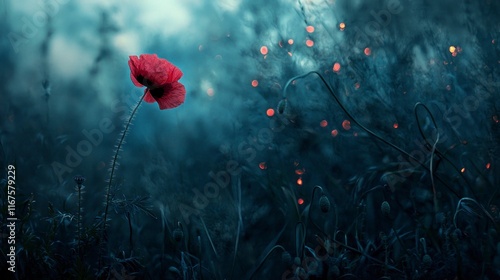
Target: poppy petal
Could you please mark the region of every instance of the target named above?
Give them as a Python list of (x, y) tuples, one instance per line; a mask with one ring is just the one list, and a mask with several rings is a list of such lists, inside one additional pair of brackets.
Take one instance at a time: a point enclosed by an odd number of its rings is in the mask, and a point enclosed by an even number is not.
[(140, 58), (142, 69), (141, 74), (146, 80), (150, 81), (151, 85), (158, 86), (164, 85), (164, 84), (168, 83), (168, 63), (166, 60), (158, 58), (156, 54), (141, 54)]
[(178, 81), (183, 75), (182, 71), (177, 67), (171, 63), (165, 60), (166, 61), (168, 65), (166, 65), (167, 69), (168, 69), (167, 74), (168, 72), (168, 83), (173, 83)]
[(186, 91), (184, 85), (178, 82), (174, 82), (167, 86), (169, 91), (164, 93), (161, 97), (156, 100), (158, 103), (161, 110), (173, 108), (177, 107), (184, 103)]
[(153, 98), (153, 97), (149, 91), (148, 87), (147, 89), (146, 87), (145, 92), (144, 101), (148, 103), (153, 103), (157, 101)]
[(146, 86), (144, 94), (144, 101), (149, 103), (158, 102), (160, 110), (174, 108), (184, 103), (186, 91), (184, 85), (177, 81), (184, 75), (181, 70), (167, 60), (159, 58), (156, 54), (141, 54), (139, 57), (135, 56), (129, 56), (129, 60), (128, 64), (130, 68), (130, 76), (133, 83), (139, 87)]
[(143, 67), (142, 68), (143, 76), (149, 80), (155, 85), (160, 86), (170, 83), (177, 82), (181, 78), (183, 74), (181, 70), (177, 67), (165, 59), (158, 58), (156, 54), (144, 54), (140, 56), (140, 58)]
[(135, 76), (134, 76), (131, 72), (130, 77), (134, 85), (138, 87), (142, 87), (145, 85), (143, 85), (139, 82), (137, 80)]
[(138, 82), (136, 77), (139, 75), (140, 75), (141, 71), (139, 58), (136, 56), (129, 56), (129, 59), (128, 64), (131, 71), (130, 76), (131, 79), (134, 85), (138, 87), (142, 87), (143, 85), (139, 82)]
[(145, 63), (149, 63), (149, 64), (153, 63), (158, 60), (161, 59), (155, 54), (141, 54), (139, 58)]

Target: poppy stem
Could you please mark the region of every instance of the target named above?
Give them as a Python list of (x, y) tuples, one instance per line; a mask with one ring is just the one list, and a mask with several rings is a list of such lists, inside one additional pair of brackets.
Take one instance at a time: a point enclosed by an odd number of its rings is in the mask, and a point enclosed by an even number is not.
[[(112, 182), (117, 165), (117, 161), (119, 152), (126, 136), (132, 120), (137, 110), (141, 104), (146, 94), (146, 91), (140, 99), (131, 112), (131, 113), (120, 136), (118, 144), (113, 158), (111, 167), (110, 172), (110, 176), (108, 184), (106, 191), (105, 204), (105, 208), (103, 221), (102, 242), (105, 242), (107, 238), (106, 237), (107, 215), (109, 207), (110, 201), (110, 194), (111, 190)], [(99, 267), (101, 263), (101, 260), (99, 260)]]

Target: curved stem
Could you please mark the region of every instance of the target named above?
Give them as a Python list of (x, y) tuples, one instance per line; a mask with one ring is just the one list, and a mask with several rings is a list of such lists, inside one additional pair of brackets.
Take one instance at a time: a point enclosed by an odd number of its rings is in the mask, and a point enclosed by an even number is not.
[[(310, 71), (310, 72), (300, 75), (294, 77), (289, 80), (286, 84), (283, 90), (283, 99), (286, 99), (286, 91), (291, 82), (296, 79), (303, 78), (311, 74), (317, 74), (321, 80), (337, 103), (347, 116), (356, 124), (369, 134), (398, 151), (421, 166), (428, 170), (428, 167), (423, 163), (413, 156), (399, 147), (391, 143), (372, 131), (367, 128), (357, 121), (357, 119), (352, 116), (339, 99), (335, 94), (331, 87), (320, 73), (316, 71)], [(436, 175), (436, 178), (446, 186), (449, 191), (459, 198), (462, 197), (453, 189), (442, 179)]]
[(327, 236), (321, 227), (320, 227), (314, 222), (310, 216), (311, 209), (314, 202), (314, 195), (316, 190), (320, 188), (321, 194), (324, 194), (323, 188), (320, 186), (316, 185), (313, 189), (311, 199), (311, 205), (310, 203), (308, 214), (307, 212), (306, 226), (309, 221), (323, 234), (326, 236)]
[(438, 210), (438, 205), (435, 185), (434, 176), (434, 168), (433, 166), (434, 156), (436, 153), (436, 146), (440, 139), (440, 135), (437, 124), (435, 121), (434, 117), (429, 110), (425, 105), (419, 102), (417, 102), (414, 107), (414, 112), (417, 123), (418, 128), (420, 133), (426, 142), (426, 143), (430, 144), (429, 143), (422, 130), (421, 124), (420, 124), (417, 112), (417, 107), (421, 106), (425, 109), (430, 116), (432, 122), (436, 130), (436, 139), (432, 146), (430, 161), (429, 166), (431, 183), (432, 187), (433, 195), (434, 209), (434, 213), (436, 214)]
[(319, 77), (327, 88), (329, 92), (333, 97), (337, 103), (340, 107), (352, 121), (360, 127), (369, 134), (374, 137), (395, 149), (404, 154), (415, 161), (421, 163), (417, 159), (408, 153), (397, 146), (389, 142), (367, 128), (357, 121), (357, 119), (352, 115), (350, 113), (345, 107), (340, 100), (335, 94), (331, 87), (320, 73), (316, 71), (310, 71), (310, 72), (295, 77), (289, 80), (285, 86), (283, 90), (283, 98), (286, 98), (286, 92), (287, 88), (292, 81), (299, 78), (303, 78), (311, 74), (315, 74), (319, 76)]
[[(434, 178), (433, 161), (434, 155), (436, 155), (443, 159), (450, 164), (461, 177), (464, 181), (467, 187), (474, 197), (477, 199), (477, 195), (467, 179), (466, 179), (464, 175), (456, 166), (453, 162), (446, 157), (446, 155), (441, 152), (436, 148), (437, 144), (440, 140), (440, 136), (439, 129), (433, 115), (430, 111), (427, 106), (419, 102), (414, 105), (414, 112), (417, 123), (418, 128), (420, 133), (426, 144), (430, 146), (431, 144), (426, 136), (423, 131), (418, 117), (417, 108), (420, 106), (424, 108), (430, 116), (432, 124), (436, 130), (436, 139), (431, 149), (430, 168), (431, 180), (433, 188), (434, 194), (435, 197), (435, 187)], [(437, 209), (436, 203), (435, 208)], [(445, 184), (449, 189), (449, 187)]]
[(77, 248), (78, 256), (80, 259), (81, 261), (82, 255), (81, 249), (82, 233), (82, 223), (81, 218), (82, 220), (81, 195), (81, 190), (82, 186), (81, 184), (77, 184), (78, 198), (78, 202), (77, 221)]
[(128, 120), (125, 125), (125, 127), (121, 134), (115, 153), (112, 160), (112, 164), (110, 172), (110, 176), (108, 184), (106, 191), (105, 202), (105, 208), (103, 222), (103, 230), (102, 235), (104, 241), (106, 237), (107, 215), (108, 211), (110, 202), (110, 194), (112, 183), (117, 165), (117, 161), (119, 152), (124, 141), (126, 135), (130, 126), (132, 120), (136, 112), (145, 97), (146, 91), (133, 109), (130, 115)]
[(286, 250), (283, 246), (279, 245), (274, 245), (276, 246), (272, 247), (262, 260), (257, 267), (253, 272), (248, 279), (252, 279), (254, 276), (257, 271), (258, 273), (258, 271), (270, 255), (273, 251), (277, 249), (281, 249), (284, 252), (286, 252)]
[[(306, 227), (303, 222), (299, 221), (296, 225), (295, 233), (296, 241), (296, 255), (302, 259), (303, 250), (304, 242), (305, 244), (306, 232)], [(301, 230), (301, 232), (302, 236), (299, 236), (299, 230)], [(299, 224), (302, 227), (300, 228), (299, 229)]]

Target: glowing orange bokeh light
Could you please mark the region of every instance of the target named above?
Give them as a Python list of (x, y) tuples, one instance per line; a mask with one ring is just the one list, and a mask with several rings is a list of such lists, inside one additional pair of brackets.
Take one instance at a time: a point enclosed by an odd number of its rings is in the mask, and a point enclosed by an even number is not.
[(258, 80), (252, 80), (251, 84), (253, 88), (254, 87), (257, 87), (259, 83)]
[(341, 67), (340, 63), (336, 62), (335, 62), (333, 67), (333, 71), (335, 72), (339, 72)]
[(294, 41), (293, 39), (289, 39), (288, 42), (289, 45), (291, 45), (295, 42)]
[(339, 25), (340, 30), (343, 31), (344, 30), (346, 26), (344, 22), (341, 22)]
[(259, 167), (262, 171), (263, 170), (267, 169), (267, 165), (266, 162), (263, 162), (259, 163)]
[(261, 54), (263, 55), (267, 55), (268, 53), (268, 48), (266, 46), (262, 46), (260, 49)]
[(268, 110), (267, 108), (266, 114), (269, 118), (270, 117), (274, 116), (275, 113), (274, 109), (270, 108)]
[(449, 48), (449, 52), (452, 53), (454, 53), (456, 51), (456, 47), (454, 46), (450, 46)]
[(296, 169), (295, 172), (297, 175), (303, 175), (305, 173), (305, 169)]
[(461, 170), (461, 173), (464, 173), (466, 170), (464, 166)]
[(364, 49), (364, 54), (367, 56), (371, 55), (371, 49), (367, 47), (367, 48)]
[(329, 123), (325, 120), (322, 120), (320, 123), (321, 128), (322, 127), (326, 127), (328, 124)]
[(351, 128), (351, 124), (349, 120), (344, 120), (342, 123), (342, 127), (346, 130), (350, 130)]
[(396, 129), (400, 126), (399, 125), (396, 121), (393, 125), (393, 128)]
[(304, 199), (300, 198), (297, 200), (297, 201), (299, 205), (305, 204), (304, 203)]
[(314, 41), (309, 39), (307, 40), (306, 41), (306, 46), (311, 47), (314, 45)]
[(303, 181), (301, 177), (300, 176), (297, 180), (297, 185), (301, 186), (303, 183)]
[(315, 29), (314, 26), (308, 26), (307, 25), (306, 30), (308, 33), (313, 33)]
[(336, 137), (338, 134), (338, 130), (336, 129), (332, 130), (331, 133), (332, 137)]
[(491, 163), (487, 163), (486, 165), (486, 169), (490, 169), (491, 165)]

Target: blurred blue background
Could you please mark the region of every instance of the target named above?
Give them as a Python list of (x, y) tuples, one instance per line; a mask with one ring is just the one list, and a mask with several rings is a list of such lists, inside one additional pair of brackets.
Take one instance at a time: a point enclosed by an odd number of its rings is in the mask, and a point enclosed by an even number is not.
[[(157, 104), (142, 104), (126, 137), (113, 190), (114, 197), (150, 196), (149, 206), (158, 218), (173, 226), (179, 221), (190, 226), (193, 236), (204, 228), (199, 218), (204, 218), (221, 254), (231, 261), (235, 248), (235, 231), (244, 236), (240, 250), (250, 258), (236, 267), (241, 273), (249, 271), (272, 238), (258, 239), (280, 233), (283, 216), (293, 215), (285, 220), (291, 225), (299, 219), (289, 211), (300, 212), (313, 201), (311, 191), (318, 184), (339, 204), (339, 209), (354, 209), (362, 193), (380, 184), (406, 196), (409, 184), (422, 192), (423, 204), (430, 206), (432, 199), (429, 171), (367, 133), (344, 112), (316, 75), (296, 79), (287, 89), (285, 111), (280, 115), (277, 110), (286, 83), (295, 76), (316, 70), (323, 75), (347, 110), (363, 125), (417, 158), (427, 167), (432, 160), (430, 149), (439, 131), (440, 140), (436, 147), (450, 159), (436, 171), (458, 195), (444, 212), (454, 209), (457, 197), (472, 196), (490, 206), (486, 200), (498, 187), (500, 131), (499, 118), (499, 57), (500, 4), (494, 1), (353, 1), (313, 0), (291, 1), (195, 0), (99, 1), (50, 0), (44, 1), (0, 1), (0, 44), (0, 134), (2, 166), (16, 163), (20, 199), (35, 193), (37, 208), (46, 209), (49, 202), (73, 212), (74, 175), (87, 177), (85, 205), (87, 224), (101, 211), (108, 172), (116, 141), (131, 108), (140, 98), (143, 91), (132, 84), (127, 63), (129, 55), (153, 53), (174, 63), (184, 74), (181, 80), (187, 90), (185, 104), (170, 110), (159, 110)], [(220, 188), (204, 207), (197, 207), (196, 198), (213, 179), (210, 173), (228, 172), (228, 162), (236, 163), (241, 172), (232, 176), (227, 188)], [(152, 217), (135, 224), (138, 233), (153, 236), (140, 242), (143, 256), (156, 254), (150, 249), (162, 239), (153, 233), (160, 229)], [(387, 175), (409, 167), (411, 175), (396, 183), (388, 182)], [(417, 101), (427, 105), (430, 111), (421, 110), (413, 114)], [(369, 237), (378, 234), (374, 216)], [(438, 183), (438, 192), (447, 193), (444, 184)], [(119, 234), (127, 228), (116, 225), (113, 229)], [(291, 234), (285, 234), (285, 241), (293, 245)], [(283, 196), (282, 187), (287, 188), (292, 196)], [(355, 215), (346, 210), (346, 220)], [(221, 276), (230, 273), (220, 268)]]

